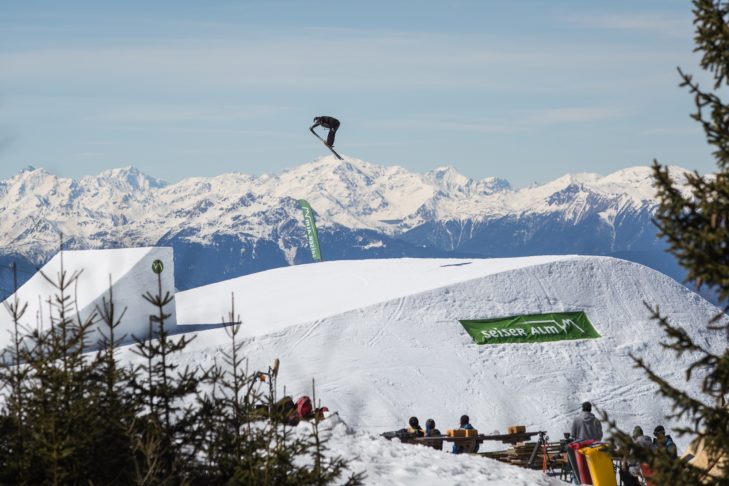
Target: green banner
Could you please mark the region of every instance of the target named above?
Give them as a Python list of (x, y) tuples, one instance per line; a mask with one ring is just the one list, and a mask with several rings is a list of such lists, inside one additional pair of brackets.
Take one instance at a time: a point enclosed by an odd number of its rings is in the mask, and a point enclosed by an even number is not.
[(583, 339), (592, 339), (602, 337), (594, 328), (583, 311), (577, 312), (568, 312), (515, 316), (482, 320), (463, 320), (459, 321), (477, 344), (525, 343)]
[(321, 254), (315, 222), (314, 213), (309, 203), (305, 200), (301, 199), (299, 203), (303, 212), (305, 225), (309, 247), (310, 247), (313, 261), (321, 261)]

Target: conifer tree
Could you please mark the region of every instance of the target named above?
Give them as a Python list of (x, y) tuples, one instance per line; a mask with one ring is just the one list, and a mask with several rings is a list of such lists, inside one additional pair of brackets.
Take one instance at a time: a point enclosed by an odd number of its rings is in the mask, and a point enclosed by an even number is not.
[[(233, 300), (227, 326), (231, 340), (231, 350), (223, 353), (223, 365), (215, 364), (211, 370), (180, 368), (176, 363), (190, 340), (186, 337), (171, 339), (165, 325), (172, 296), (161, 288), (161, 262), (155, 261), (152, 269), (158, 274), (156, 295), (149, 292), (142, 297), (155, 307), (150, 320), (150, 336), (136, 340), (136, 352), (144, 358), (142, 366), (121, 365), (116, 356), (124, 338), (117, 333), (126, 309), (117, 310), (110, 278), (108, 294), (90, 315), (82, 319), (75, 298), (81, 271), (66, 272), (61, 248), (61, 269), (55, 276), (43, 275), (56, 292), (49, 302), (48, 321), (33, 328), (21, 325), (26, 306), (16, 298), (6, 309), (14, 320), (14, 341), (3, 353), (0, 381), (3, 405), (0, 409), (0, 484), (107, 484), (111, 485), (202, 484), (320, 485), (339, 479), (348, 465), (342, 458), (327, 459), (325, 441), (319, 438), (318, 421), (310, 433), (287, 426), (288, 416), (275, 401), (278, 361), (264, 372), (249, 372), (239, 334), (241, 325)], [(359, 484), (362, 475), (352, 475), (346, 484)], [(94, 344), (91, 336), (101, 337)]]
[[(198, 442), (191, 438), (197, 418), (195, 408), (185, 404), (185, 399), (194, 395), (202, 379), (198, 368), (180, 367), (171, 357), (182, 352), (193, 339), (184, 335), (175, 339), (170, 336), (165, 324), (171, 315), (166, 308), (174, 301), (170, 291), (163, 291), (161, 276), (163, 266), (161, 260), (155, 260), (152, 267), (157, 276), (158, 288), (156, 294), (146, 293), (142, 298), (155, 307), (155, 313), (150, 315), (150, 335), (143, 339), (135, 337), (136, 345), (135, 353), (144, 358), (147, 362), (131, 374), (130, 387), (135, 390), (140, 403), (147, 407), (143, 420), (138, 420), (138, 426), (142, 428), (137, 436), (138, 445), (142, 446), (146, 467), (142, 467), (145, 478), (150, 471), (146, 468), (154, 464), (159, 469), (152, 476), (162, 482), (180, 483), (185, 477), (187, 468), (194, 462)], [(149, 448), (153, 443), (157, 446), (155, 451)]]
[(138, 408), (130, 391), (123, 386), (128, 379), (128, 369), (119, 365), (117, 358), (118, 348), (126, 337), (117, 333), (127, 309), (117, 310), (113, 294), (112, 279), (110, 274), (108, 295), (102, 298), (102, 304), (95, 307), (101, 322), (98, 332), (100, 336), (97, 342), (98, 350), (94, 359), (94, 374), (92, 379), (96, 385), (91, 391), (95, 394), (89, 397), (90, 405), (93, 409), (95, 425), (90, 431), (94, 435), (88, 439), (94, 446), (94, 459), (89, 472), (96, 481), (103, 484), (132, 484), (135, 480), (135, 458), (132, 433), (135, 420), (135, 413)]
[(27, 469), (26, 452), (27, 441), (24, 439), (28, 429), (24, 428), (26, 381), (29, 367), (23, 366), (21, 350), (24, 350), (23, 337), (27, 331), (21, 323), (29, 304), (18, 299), (17, 270), (15, 263), (10, 266), (12, 272), (13, 290), (13, 300), (5, 307), (13, 322), (12, 337), (12, 346), (0, 354), (0, 383), (6, 384), (9, 389), (9, 393), (5, 398), (3, 408), (5, 413), (0, 414), (0, 484), (7, 483), (12, 479), (24, 480)]
[[(725, 0), (693, 0), (696, 51), (702, 54), (700, 66), (713, 77), (713, 85), (708, 88), (699, 84), (692, 76), (679, 69), (681, 84), (693, 95), (696, 111), (690, 116), (702, 126), (708, 142), (712, 147), (718, 172), (707, 177), (694, 173), (687, 175), (688, 195), (680, 190), (667, 168), (654, 161), (653, 170), (659, 204), (655, 218), (660, 236), (668, 242), (669, 250), (687, 271), (687, 280), (700, 288), (704, 286), (715, 292), (725, 311), (706, 324), (709, 329), (729, 341), (729, 322), (725, 313), (729, 302), (729, 107), (719, 96), (729, 85), (729, 3)], [(686, 371), (686, 380), (700, 379), (703, 396), (695, 396), (655, 373), (643, 359), (635, 357), (636, 363), (659, 388), (660, 393), (673, 403), (672, 417), (690, 425), (673, 430), (679, 435), (694, 434), (707, 450), (710, 459), (719, 461), (713, 477), (688, 463), (672, 458), (661, 449), (636, 449), (632, 452), (642, 460), (650, 463), (655, 473), (655, 484), (729, 484), (729, 411), (726, 400), (729, 393), (729, 348), (722, 349), (718, 354), (706, 348), (701, 340), (695, 340), (679, 323), (656, 308), (650, 308), (653, 316), (668, 337), (663, 345), (680, 356), (687, 352), (693, 362)], [(626, 447), (630, 447), (630, 437), (616, 429), (612, 422), (612, 428), (617, 441)]]

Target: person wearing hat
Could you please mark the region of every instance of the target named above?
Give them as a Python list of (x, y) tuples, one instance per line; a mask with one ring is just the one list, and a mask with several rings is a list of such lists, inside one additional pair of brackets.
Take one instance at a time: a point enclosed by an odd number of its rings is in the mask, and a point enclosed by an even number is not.
[[(479, 448), (478, 442), (474, 438), (474, 440), (465, 441), (460, 443), (454, 442), (452, 450), (452, 453), (456, 454), (465, 453), (473, 453), (478, 452)], [(464, 414), (460, 418), (460, 429), (471, 430), (475, 430), (471, 423), (470, 425), (470, 420), (469, 416)]]
[(644, 435), (643, 429), (639, 426), (637, 426), (633, 429), (633, 433), (631, 435), (634, 441), (638, 446), (645, 447), (653, 447), (653, 441), (651, 437), (647, 435)]
[(407, 428), (407, 432), (416, 434), (417, 437), (424, 437), (424, 432), (422, 428), (419, 424), (419, 420), (415, 417), (411, 417), (409, 420), (409, 427)]
[[(640, 464), (633, 456), (626, 453), (622, 458), (619, 471), (619, 477), (623, 486), (640, 486), (641, 484), (639, 479), (640, 473)], [(652, 447), (652, 439), (644, 434), (642, 427), (636, 426), (631, 434), (631, 436), (636, 445), (643, 447)]]
[(670, 435), (666, 435), (665, 429), (661, 424), (655, 428), (653, 433), (654, 435), (653, 445), (659, 450), (665, 449), (668, 454), (675, 459), (678, 456), (677, 451), (677, 447), (672, 439)]
[(582, 411), (574, 418), (571, 431), (572, 436), (578, 441), (592, 439), (599, 442), (603, 437), (603, 433), (601, 424), (594, 414), (591, 412), (592, 406), (590, 402), (584, 402), (582, 405)]
[[(430, 418), (426, 420), (425, 437), (440, 437), (441, 433), (436, 427), (434, 419)], [(443, 439), (433, 439), (426, 442), (425, 446), (426, 445), (442, 451), (443, 443)]]

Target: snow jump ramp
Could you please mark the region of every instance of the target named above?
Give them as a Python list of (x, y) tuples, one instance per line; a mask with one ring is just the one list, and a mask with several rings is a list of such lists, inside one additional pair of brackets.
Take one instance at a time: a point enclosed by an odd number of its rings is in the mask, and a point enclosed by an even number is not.
[[(165, 247), (146, 247), (122, 249), (64, 251), (58, 253), (12, 295), (4, 301), (0, 313), (0, 348), (5, 348), (12, 340), (13, 321), (6, 309), (17, 294), (19, 303), (27, 302), (28, 306), (20, 322), (26, 329), (50, 327), (50, 313), (56, 314), (49, 307), (49, 299), (53, 299), (57, 292), (48, 280), (58, 281), (62, 263), (68, 279), (75, 272), (81, 272), (76, 285), (71, 286), (68, 293), (75, 302), (72, 309), (84, 319), (102, 307), (104, 297), (108, 302), (110, 285), (118, 317), (126, 307), (121, 326), (116, 331), (118, 336), (126, 335), (126, 341), (130, 342), (132, 336), (142, 337), (148, 334), (149, 316), (155, 309), (141, 296), (148, 291), (156, 295), (158, 287), (157, 275), (152, 270), (152, 263), (159, 259), (165, 266), (161, 274), (163, 293), (169, 291), (174, 294), (174, 270), (172, 249)], [(174, 326), (176, 319), (174, 306), (169, 306), (167, 312), (172, 313), (167, 324)], [(99, 334), (91, 334), (88, 339), (92, 345), (98, 338)]]
[[(705, 323), (720, 310), (672, 279), (641, 265), (608, 257), (575, 256), (534, 257), (480, 260), (412, 259), (339, 261), (280, 268), (177, 293), (177, 310), (179, 323), (214, 323), (228, 312), (231, 293), (236, 297), (236, 312), (241, 314), (246, 342), (244, 349), (253, 370), (281, 358), (280, 379), (290, 395), (310, 394), (311, 379), (316, 377), (318, 398), (354, 426), (375, 432), (405, 427), (408, 417), (433, 418), (441, 430), (456, 426), (459, 415), (467, 413), (481, 432), (504, 431), (509, 424), (525, 424), (530, 429), (546, 430), (559, 439), (583, 401), (590, 400), (629, 431), (636, 425), (650, 428), (664, 421), (671, 405), (656, 394), (656, 388), (633, 364), (630, 353), (644, 357), (658, 373), (672, 381), (682, 381), (690, 356), (679, 358), (659, 346), (664, 337), (644, 304), (656, 305), (712, 351), (725, 347), (721, 334), (708, 333)], [(512, 344), (476, 344), (458, 320), (583, 310), (602, 337), (594, 339)], [(220, 350), (230, 345), (223, 330), (202, 331), (180, 359), (188, 363), (211, 364)], [(692, 382), (688, 389), (698, 394), (698, 383)]]

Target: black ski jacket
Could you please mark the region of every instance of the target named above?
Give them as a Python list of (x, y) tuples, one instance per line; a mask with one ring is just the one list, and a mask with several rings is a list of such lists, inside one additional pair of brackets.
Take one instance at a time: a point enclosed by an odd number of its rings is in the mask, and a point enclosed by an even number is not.
[(314, 119), (314, 124), (311, 128), (318, 126), (322, 126), (324, 128), (331, 129), (335, 129), (335, 130), (339, 127), (340, 123), (336, 118), (328, 116), (319, 116)]

